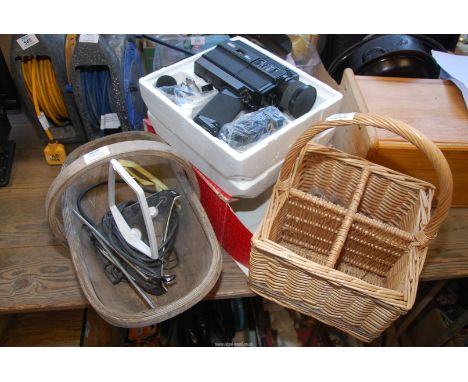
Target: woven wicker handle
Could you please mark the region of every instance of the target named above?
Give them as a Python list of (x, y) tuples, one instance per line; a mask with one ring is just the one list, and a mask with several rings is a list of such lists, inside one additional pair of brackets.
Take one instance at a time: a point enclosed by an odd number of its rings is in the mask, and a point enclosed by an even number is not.
[(429, 241), (436, 237), (440, 224), (444, 221), (448, 214), (451, 204), (453, 188), (453, 182), (450, 168), (444, 156), (438, 147), (428, 138), (405, 123), (395, 119), (371, 114), (365, 114), (355, 113), (352, 119), (333, 120), (329, 121), (324, 120), (319, 122), (302, 134), (290, 149), (284, 163), (279, 176), (279, 180), (284, 181), (288, 179), (294, 167), (297, 158), (300, 152), (305, 145), (318, 134), (330, 128), (355, 124), (382, 128), (392, 132), (404, 138), (413, 144), (424, 153), (433, 167), (437, 175), (438, 182), (439, 198), (437, 206), (424, 230), (420, 232), (416, 235), (416, 239), (423, 245), (427, 245)]

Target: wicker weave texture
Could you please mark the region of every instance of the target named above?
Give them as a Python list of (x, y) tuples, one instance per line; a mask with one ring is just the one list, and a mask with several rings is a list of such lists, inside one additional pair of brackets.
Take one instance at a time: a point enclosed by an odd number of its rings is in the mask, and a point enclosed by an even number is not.
[(356, 115), (353, 122), (385, 128), (406, 137), (430, 157), (441, 182), (439, 203), (431, 219), (431, 205), (435, 186), (328, 147), (317, 145), (310, 141), (313, 136), (327, 128), (349, 124), (349, 121), (322, 121), (303, 134), (289, 152), (274, 191), (266, 214), (252, 242), (249, 283), (254, 292), (341, 329), (365, 341), (370, 341), (377, 337), (396, 319), (411, 308), (415, 300), (418, 281), (430, 239), (434, 237), (450, 206), (451, 192), (451, 173), (443, 156), (435, 145), (403, 123), (387, 118), (365, 115)]
[(396, 319), (403, 313), (403, 309), (386, 304), (382, 304), (378, 299), (372, 298), (363, 293), (342, 286), (326, 278), (322, 278), (295, 267), (291, 267), (286, 261), (274, 257), (264, 252), (254, 250), (252, 253), (251, 264), (252, 279), (256, 279), (256, 283), (250, 283), (250, 287), (255, 293), (272, 300), (286, 307), (294, 309), (304, 314), (312, 316), (327, 324), (345, 331), (366, 342), (371, 341), (378, 336)]

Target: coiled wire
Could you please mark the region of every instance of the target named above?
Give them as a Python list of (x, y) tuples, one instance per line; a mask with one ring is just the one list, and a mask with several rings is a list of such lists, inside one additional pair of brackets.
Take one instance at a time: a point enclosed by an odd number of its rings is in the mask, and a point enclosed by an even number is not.
[[(22, 74), (28, 91), (32, 99), (36, 114), (39, 118), (41, 112), (57, 126), (64, 126), (69, 120), (68, 112), (59, 86), (54, 72), (50, 58), (46, 57), (24, 57), (21, 63)], [(45, 131), (51, 141), (54, 138), (48, 128)]]
[(101, 115), (113, 113), (111, 95), (112, 93), (110, 73), (108, 68), (100, 67), (84, 67), (80, 69), (80, 78), (85, 100), (86, 108), (88, 112), (88, 119), (91, 126), (94, 130), (99, 131), (101, 122)]

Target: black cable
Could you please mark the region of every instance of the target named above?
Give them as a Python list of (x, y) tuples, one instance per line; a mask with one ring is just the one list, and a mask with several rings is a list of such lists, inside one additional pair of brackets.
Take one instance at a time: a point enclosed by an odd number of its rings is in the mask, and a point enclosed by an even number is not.
[(168, 43), (163, 40), (147, 35), (143, 34), (142, 37), (158, 44), (165, 46), (169, 48), (180, 52), (185, 54), (189, 56), (193, 56), (195, 54), (190, 51), (178, 47), (172, 44)]
[[(107, 234), (108, 239), (113, 237), (111, 236), (115, 234), (124, 247), (128, 248), (128, 252), (142, 254), (138, 251), (129, 246), (121, 234), (117, 227), (110, 211), (109, 211), (102, 217), (101, 226), (105, 231), (105, 227), (108, 227)], [(166, 253), (168, 248), (173, 244), (173, 240), (177, 231), (178, 225), (178, 214), (172, 214), (170, 218), (171, 220), (169, 225), (170, 227), (166, 240), (158, 247), (158, 251), (164, 254)], [(105, 181), (93, 185), (84, 190), (79, 196), (77, 202), (78, 210), (83, 217), (94, 226), (96, 226), (82, 208), (82, 201), (86, 194), (87, 194), (94, 189), (103, 185), (108, 185)], [(120, 212), (126, 207), (135, 203), (133, 200), (132, 202), (121, 203), (117, 205)], [(145, 255), (143, 259), (148, 262), (155, 261)], [(145, 192), (152, 193), (155, 191), (142, 187)], [(122, 181), (117, 179), (116, 183), (125, 183)], [(111, 240), (110, 240), (111, 243), (117, 244)]]
[[(102, 230), (104, 234), (109, 240), (114, 247), (119, 247), (123, 248), (127, 258), (129, 260), (147, 272), (151, 273), (160, 268), (160, 260), (150, 258), (132, 247), (128, 244), (120, 232), (110, 211), (103, 216), (101, 223)], [(177, 214), (172, 214), (170, 219), (170, 230), (165, 241), (158, 248), (159, 255), (161, 259), (165, 259), (172, 246), (178, 226)], [(120, 203), (117, 207), (122, 214), (123, 209), (134, 203), (135, 202), (127, 202), (125, 203)]]
[[(169, 255), (167, 259), (167, 264), (166, 262), (165, 270), (171, 270), (175, 268), (176, 268), (179, 263), (179, 257), (177, 252), (174, 247), (172, 252)], [(171, 263), (175, 263), (174, 265), (170, 265)], [(171, 254), (173, 254), (172, 258), (171, 259)]]
[[(110, 211), (103, 215), (100, 224), (100, 230), (85, 212), (82, 205), (84, 197), (93, 190), (108, 183), (104, 181), (88, 187), (79, 194), (77, 201), (77, 208), (82, 217), (86, 220), (95, 228), (99, 230), (119, 259), (120, 263), (132, 276), (137, 284), (141, 286), (146, 291), (153, 294), (161, 294), (165, 292), (164, 282), (168, 276), (163, 275), (163, 269), (171, 270), (178, 265), (178, 256), (174, 249), (175, 240), (178, 229), (178, 215), (174, 210), (169, 217), (169, 229), (164, 240), (158, 247), (159, 259), (154, 259), (150, 258), (143, 253), (135, 249), (128, 244), (120, 232)], [(104, 267), (108, 276), (112, 276), (111, 281), (117, 283), (123, 280), (121, 272), (114, 266), (103, 259), (104, 261)], [(128, 200), (127, 202), (119, 203), (117, 207), (121, 213), (127, 207), (137, 202)], [(101, 242), (90, 230), (93, 237), (95, 246), (100, 250), (106, 250)], [(154, 193), (154, 189), (142, 188), (147, 193)], [(125, 183), (121, 180), (117, 180), (116, 183)], [(172, 258), (171, 253), (175, 253)]]

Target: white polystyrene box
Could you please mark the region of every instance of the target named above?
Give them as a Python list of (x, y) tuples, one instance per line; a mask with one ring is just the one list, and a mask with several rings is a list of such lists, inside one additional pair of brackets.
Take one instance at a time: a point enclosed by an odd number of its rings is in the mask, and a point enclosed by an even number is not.
[(155, 87), (157, 79), (163, 75), (175, 76), (179, 83), (187, 76), (197, 80), (199, 86), (205, 82), (194, 74), (194, 63), (205, 51), (143, 77), (139, 82), (142, 97), (149, 111), (150, 118), (157, 133), (166, 141), (178, 150), (183, 157), (191, 162), (228, 194), (240, 197), (255, 197), (275, 182), (284, 159), (290, 147), (301, 134), (315, 122), (325, 118), (339, 111), (341, 104), (342, 95), (330, 87), (269, 52), (241, 37), (236, 37), (232, 40), (240, 40), (299, 74), (300, 81), (315, 87), (317, 91), (317, 99), (311, 110), (299, 118), (293, 120), (285, 126), (243, 152), (238, 152), (221, 140), (213, 136), (192, 120), (201, 107), (190, 109), (180, 107), (174, 103)]

